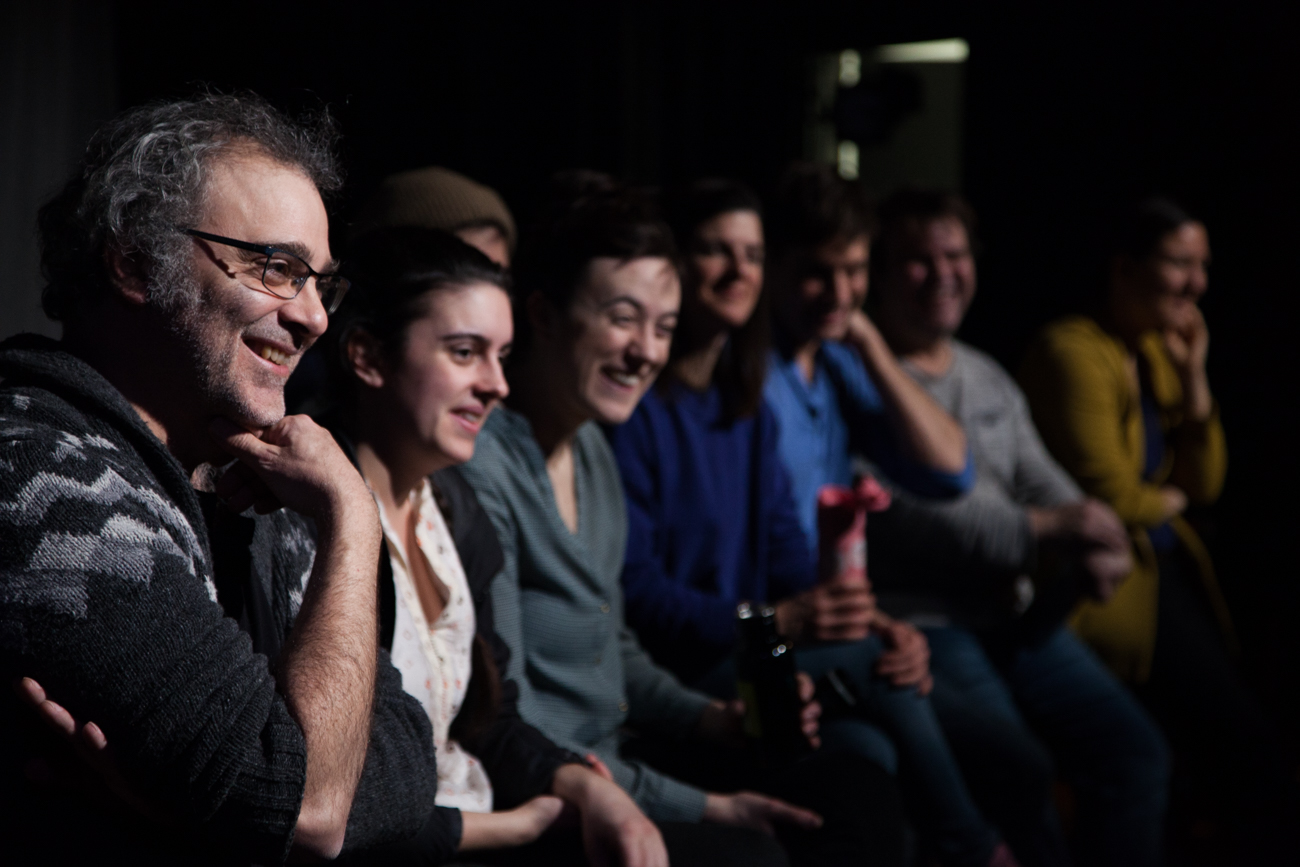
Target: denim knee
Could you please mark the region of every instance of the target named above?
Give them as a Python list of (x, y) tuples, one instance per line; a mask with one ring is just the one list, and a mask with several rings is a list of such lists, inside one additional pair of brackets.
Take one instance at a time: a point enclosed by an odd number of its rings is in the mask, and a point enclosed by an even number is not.
[(1148, 719), (1140, 729), (1132, 733), (1133, 740), (1131, 748), (1127, 755), (1127, 781), (1136, 788), (1150, 793), (1162, 801), (1166, 798), (1171, 772), (1171, 752), (1167, 741), (1154, 722)]
[(892, 775), (896, 775), (898, 768), (898, 756), (896, 748), (891, 739), (878, 727), (861, 719), (849, 717), (840, 717), (823, 721), (820, 727), (820, 735), (824, 750), (836, 750), (848, 752), (869, 759)]

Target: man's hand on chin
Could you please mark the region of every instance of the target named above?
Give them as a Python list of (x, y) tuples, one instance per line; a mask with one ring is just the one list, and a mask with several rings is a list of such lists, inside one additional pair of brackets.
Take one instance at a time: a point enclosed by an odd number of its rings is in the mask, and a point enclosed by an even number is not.
[(216, 492), (232, 510), (240, 513), (251, 506), (260, 514), (286, 507), (319, 521), (333, 521), (342, 513), (358, 507), (374, 510), (373, 500), (363, 479), (344, 454), (331, 434), (305, 415), (292, 415), (259, 432), (251, 432), (223, 417), (212, 418), (208, 429), (224, 450), (238, 460), (225, 471), (217, 484)]

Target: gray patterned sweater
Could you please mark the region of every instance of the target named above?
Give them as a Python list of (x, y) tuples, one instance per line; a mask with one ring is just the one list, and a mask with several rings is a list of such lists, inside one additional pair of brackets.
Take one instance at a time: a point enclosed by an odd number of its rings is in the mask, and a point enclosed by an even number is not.
[[(287, 855), (303, 793), (306, 757), (302, 733), (275, 687), (266, 654), (274, 656), (292, 625), (316, 551), (310, 521), (285, 510), (255, 520), (228, 515), (211, 527), (183, 468), (106, 379), (51, 340), (25, 335), (0, 343), (0, 666), (6, 679), (32, 675), (77, 717), (99, 723), (125, 777), (149, 802), (165, 806), (175, 819), (160, 825), (81, 794), (49, 792), (26, 783), (24, 767), (33, 754), (66, 757), (5, 689), (0, 708), (0, 839), (29, 841), (43, 863), (92, 862), (109, 853), (141, 863), (280, 863)], [(431, 814), (436, 786), (432, 741), (424, 712), (401, 688), (400, 675), (381, 657), (371, 743), (344, 845), (351, 850), (414, 834)]]

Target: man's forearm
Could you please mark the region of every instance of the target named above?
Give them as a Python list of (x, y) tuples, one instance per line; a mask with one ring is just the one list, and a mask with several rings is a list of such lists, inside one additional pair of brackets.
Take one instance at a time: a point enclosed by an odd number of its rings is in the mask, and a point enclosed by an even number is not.
[(341, 849), (349, 813), (367, 750), (374, 692), (377, 651), (376, 571), (379, 553), (379, 529), (371, 511), (345, 508), (333, 521), (320, 522), (317, 555), (300, 611), (280, 659), (279, 674), (287, 704), (303, 731), (307, 754), (306, 784), (294, 845), (330, 858)]
[(917, 462), (937, 471), (956, 474), (965, 470), (967, 457), (965, 435), (960, 425), (932, 399), (930, 395), (904, 371), (882, 336), (872, 325), (853, 332), (853, 342), (885, 402), (891, 427), (903, 446)]

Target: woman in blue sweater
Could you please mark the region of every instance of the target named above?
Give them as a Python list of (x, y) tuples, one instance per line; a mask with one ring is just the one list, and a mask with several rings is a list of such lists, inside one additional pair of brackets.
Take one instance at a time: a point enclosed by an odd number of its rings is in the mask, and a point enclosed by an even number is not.
[(779, 629), (787, 636), (810, 639), (798, 648), (798, 666), (814, 676), (836, 667), (848, 672), (863, 700), (860, 716), (825, 723), (824, 742), (852, 747), (890, 766), (895, 759), (872, 722), (884, 727), (901, 761), (901, 778), (925, 837), (947, 865), (1015, 864), (1008, 849), (974, 806), (925, 696), (930, 687), (925, 640), (909, 625), (894, 622), (877, 610), (869, 589), (818, 585), (816, 559), (797, 515), (790, 482), (778, 453), (776, 420), (762, 396), (768, 350), (768, 314), (762, 289), (764, 244), (759, 200), (744, 187), (724, 180), (694, 184), (670, 209), (686, 259), (683, 302), (671, 360), (658, 387), (647, 394), (630, 420), (609, 433), (626, 490), (629, 531), (623, 578), (628, 619), (651, 654), (687, 681), (722, 696), (735, 688), (731, 654), (736, 606), (740, 601), (775, 603)]

